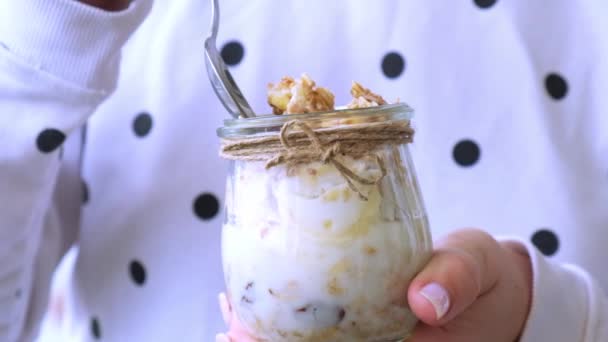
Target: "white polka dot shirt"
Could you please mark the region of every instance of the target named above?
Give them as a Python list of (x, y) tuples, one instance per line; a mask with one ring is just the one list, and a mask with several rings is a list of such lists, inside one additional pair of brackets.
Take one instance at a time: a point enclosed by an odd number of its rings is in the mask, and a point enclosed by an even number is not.
[[(216, 333), (225, 330), (216, 297), (224, 289), (220, 241), (226, 169), (218, 154), (216, 130), (228, 116), (210, 87), (204, 63), (203, 41), (208, 30), (210, 11), (206, 1), (134, 1), (126, 11), (109, 13), (68, 0), (0, 1), (0, 282), (0, 341), (213, 341)], [(520, 341), (608, 342), (608, 275), (605, 264), (608, 259), (608, 96), (608, 23), (605, 19), (608, 4), (602, 0), (579, 1), (473, 0), (333, 1), (223, 0), (219, 41), (222, 57), (257, 113), (270, 113), (265, 96), (266, 83), (306, 72), (321, 85), (335, 90), (338, 104), (346, 103), (352, 79), (393, 100), (397, 98), (415, 108), (413, 158), (435, 238), (462, 227), (479, 227), (502, 239), (519, 240), (531, 256), (533, 271), (532, 307)]]

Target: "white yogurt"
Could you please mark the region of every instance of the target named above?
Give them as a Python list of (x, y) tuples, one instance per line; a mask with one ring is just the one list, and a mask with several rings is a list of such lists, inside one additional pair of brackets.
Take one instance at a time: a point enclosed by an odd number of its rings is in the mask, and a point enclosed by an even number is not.
[[(228, 220), (223, 229), (223, 256), (228, 296), (241, 321), (259, 339), (271, 341), (395, 341), (407, 336), (417, 321), (407, 307), (407, 286), (414, 275), (428, 259), (431, 247), (426, 218), (407, 214), (407, 210), (399, 210), (396, 216), (386, 215), (387, 207), (392, 214), (395, 207), (405, 208), (405, 203), (395, 203), (395, 198), (405, 197), (386, 194), (386, 184), (396, 184), (396, 175), (385, 176), (383, 192), (378, 185), (361, 188), (368, 198), (365, 202), (352, 190), (333, 166), (316, 163), (287, 170), (282, 166), (265, 171), (260, 163), (240, 163), (228, 187)], [(378, 176), (379, 171), (371, 162), (350, 160), (348, 166), (364, 177)], [(404, 189), (388, 189), (398, 193)]]

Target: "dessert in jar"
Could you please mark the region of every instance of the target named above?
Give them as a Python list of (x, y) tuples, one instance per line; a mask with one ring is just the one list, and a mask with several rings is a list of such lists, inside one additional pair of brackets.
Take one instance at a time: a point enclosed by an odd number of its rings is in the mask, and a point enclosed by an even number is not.
[(223, 262), (228, 298), (238, 318), (252, 336), (262, 341), (401, 341), (409, 335), (417, 321), (407, 306), (407, 289), (411, 280), (430, 258), (432, 244), (426, 215), (407, 144), (412, 141), (413, 131), (410, 125), (411, 108), (404, 104), (387, 104), (384, 99), (355, 82), (351, 91), (354, 100), (344, 109), (335, 110), (333, 94), (304, 75), (301, 79), (284, 78), (279, 84), (269, 86), (269, 101), (274, 114), (245, 119), (229, 120), (217, 131), (222, 140), (221, 155), (230, 161), (230, 173), (227, 180), (226, 213), (222, 239)]

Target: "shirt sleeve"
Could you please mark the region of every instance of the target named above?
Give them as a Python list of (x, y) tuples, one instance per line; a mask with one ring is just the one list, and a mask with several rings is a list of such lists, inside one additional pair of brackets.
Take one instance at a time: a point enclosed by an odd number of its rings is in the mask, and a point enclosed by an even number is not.
[(527, 252), (531, 260), (533, 275), (533, 285), (530, 312), (519, 342), (535, 342), (542, 341), (565, 342), (603, 342), (608, 341), (608, 298), (599, 285), (586, 271), (575, 265), (557, 263), (543, 256), (533, 245), (528, 242), (517, 239), (500, 239), (518, 242), (522, 252)]
[[(73, 0), (20, 0), (16, 1), (0, 1), (0, 317), (0, 341), (22, 341), (36, 329), (46, 306), (51, 271), (42, 272), (48, 275), (41, 279), (36, 266), (40, 251), (51, 241), (45, 238), (45, 226), (53, 221), (52, 198), (60, 165), (61, 146), (68, 136), (79, 129), (100, 103), (112, 93), (117, 83), (121, 48), (133, 32), (145, 18), (151, 7), (152, 0), (135, 0), (125, 11), (107, 12), (87, 6)], [(42, 288), (44, 293), (32, 293), (34, 288)]]

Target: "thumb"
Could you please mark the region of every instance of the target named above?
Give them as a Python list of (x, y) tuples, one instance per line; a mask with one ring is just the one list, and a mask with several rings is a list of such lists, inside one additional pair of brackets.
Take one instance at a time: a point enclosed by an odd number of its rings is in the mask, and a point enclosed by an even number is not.
[(469, 229), (459, 231), (449, 235), (438, 244), (430, 261), (414, 279), (408, 290), (408, 301), (413, 312), (421, 321), (431, 326), (440, 326), (451, 320), (467, 309), (475, 300), (492, 289), (498, 281), (497, 253), (501, 251), (500, 245), (488, 234), (478, 230)]

